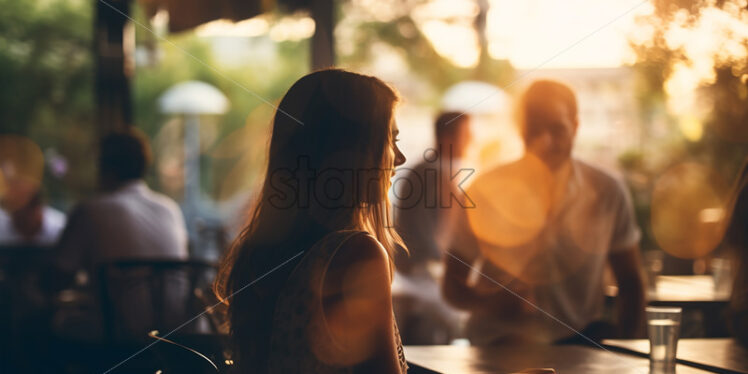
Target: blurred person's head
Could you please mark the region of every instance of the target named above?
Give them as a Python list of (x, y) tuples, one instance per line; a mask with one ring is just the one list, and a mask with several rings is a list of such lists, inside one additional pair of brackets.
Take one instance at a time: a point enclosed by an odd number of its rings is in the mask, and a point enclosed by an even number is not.
[(570, 160), (572, 148), (578, 125), (578, 111), (576, 98), (572, 89), (561, 83), (549, 80), (539, 80), (532, 83), (523, 94), (519, 103), (518, 111), (521, 133), (527, 152), (539, 157), (551, 170), (555, 170), (565, 163)]
[[(394, 109), (399, 99), (396, 91), (377, 78), (335, 69), (327, 69), (306, 75), (293, 84), (281, 101), (275, 114), (269, 148), (267, 172), (254, 209), (250, 212), (249, 221), (225, 259), (216, 284), (216, 293), (224, 299), (301, 250), (308, 248), (325, 234), (339, 229), (357, 229), (367, 231), (376, 237), (391, 254), (402, 241), (390, 224), (388, 192), (395, 167), (404, 163), (405, 159), (396, 144), (397, 126), (394, 120)], [(253, 316), (267, 316), (266, 301), (277, 294), (293, 266), (276, 270), (272, 278), (231, 299), (228, 306), (232, 335), (239, 348), (239, 363), (253, 347), (261, 350), (270, 333), (268, 321)], [(365, 178), (348, 178), (349, 171), (353, 174), (361, 173)]]
[(728, 204), (728, 218), (725, 236), (725, 242), (739, 250), (748, 258), (748, 160), (746, 160), (739, 174), (731, 197)]
[(446, 153), (448, 157), (462, 157), (464, 154), (472, 139), (471, 126), (471, 118), (469, 114), (458, 112), (451, 112), (443, 112), (439, 114), (435, 122), (435, 134), (437, 146), (441, 151)]
[(10, 134), (0, 134), (0, 203), (5, 210), (14, 211), (25, 206), (39, 190), (44, 173), (44, 155), (39, 146), (27, 137)]
[(99, 150), (99, 175), (102, 189), (113, 189), (132, 181), (138, 180), (143, 178), (151, 161), (151, 153), (147, 138), (135, 129), (129, 129), (124, 131), (112, 133), (105, 136), (101, 139)]
[(42, 228), (43, 220), (43, 202), (42, 195), (40, 190), (36, 190), (36, 192), (28, 199), (24, 205), (10, 212), (12, 224), (14, 228), (24, 239), (29, 240), (33, 239), (39, 232)]

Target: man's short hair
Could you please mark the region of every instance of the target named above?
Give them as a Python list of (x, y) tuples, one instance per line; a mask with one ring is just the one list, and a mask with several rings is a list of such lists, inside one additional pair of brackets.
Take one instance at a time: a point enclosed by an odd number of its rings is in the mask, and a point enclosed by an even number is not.
[(567, 85), (557, 81), (549, 80), (536, 80), (525, 91), (521, 97), (519, 105), (519, 122), (521, 127), (521, 131), (524, 137), (528, 120), (532, 118), (532, 115), (545, 108), (552, 102), (562, 102), (567, 106), (572, 117), (576, 118), (578, 114), (578, 109), (576, 96), (573, 90)]
[(104, 175), (113, 177), (122, 182), (132, 180), (143, 178), (151, 161), (151, 153), (147, 138), (140, 132), (134, 129), (128, 129), (128, 130), (112, 133), (103, 137), (100, 143), (99, 154), (99, 162), (100, 172)]
[(469, 121), (470, 115), (466, 113), (454, 111), (449, 111), (445, 112), (441, 112), (437, 117), (435, 124), (435, 134), (437, 140), (441, 139), (454, 138), (458, 131), (458, 129)]

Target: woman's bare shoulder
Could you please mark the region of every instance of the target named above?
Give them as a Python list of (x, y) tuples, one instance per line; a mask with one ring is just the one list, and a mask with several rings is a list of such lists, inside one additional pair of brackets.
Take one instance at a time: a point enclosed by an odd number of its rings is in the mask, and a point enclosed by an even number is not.
[(355, 288), (362, 288), (368, 290), (373, 286), (375, 287), (390, 283), (389, 257), (385, 249), (377, 239), (372, 236), (362, 232), (351, 237), (342, 243), (331, 260), (325, 279), (326, 288), (331, 287), (330, 291)]
[(365, 232), (361, 232), (354, 235), (343, 242), (333, 258), (333, 261), (340, 261), (341, 265), (352, 264), (363, 261), (368, 262), (373, 261), (382, 262), (386, 264), (388, 260), (388, 255), (385, 249), (379, 241), (371, 235)]

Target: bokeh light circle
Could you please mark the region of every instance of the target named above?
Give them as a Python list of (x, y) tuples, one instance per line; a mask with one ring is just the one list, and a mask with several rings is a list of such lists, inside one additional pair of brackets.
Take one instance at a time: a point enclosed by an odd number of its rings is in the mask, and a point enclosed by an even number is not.
[(679, 258), (692, 259), (703, 257), (713, 251), (721, 241), (724, 229), (723, 219), (725, 210), (724, 205), (729, 189), (728, 184), (718, 173), (704, 165), (692, 162), (686, 162), (675, 166), (666, 171), (656, 182), (652, 193), (651, 212), (651, 228), (657, 244), (667, 253)]
[(530, 154), (518, 161), (492, 170), (478, 177), (466, 192), (475, 202), (475, 208), (467, 211), (470, 227), (479, 240), (501, 247), (513, 247), (527, 243), (536, 237), (545, 225), (551, 202), (551, 190), (552, 176), (547, 167), (537, 158)]

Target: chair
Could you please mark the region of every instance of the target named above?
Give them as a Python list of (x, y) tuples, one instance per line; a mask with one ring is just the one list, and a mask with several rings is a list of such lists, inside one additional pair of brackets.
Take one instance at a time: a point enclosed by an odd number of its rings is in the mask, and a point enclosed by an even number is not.
[(44, 354), (47, 348), (44, 337), (49, 334), (49, 325), (50, 291), (47, 277), (52, 261), (53, 252), (50, 248), (30, 245), (0, 246), (0, 372), (28, 372), (37, 370), (38, 361), (28, 360), (29, 352), (32, 348), (36, 354)]
[(208, 332), (210, 328), (201, 303), (196, 296), (203, 289), (210, 287), (216, 272), (216, 266), (209, 262), (198, 260), (177, 260), (143, 259), (141, 260), (122, 260), (105, 263), (99, 266), (98, 280), (100, 291), (100, 302), (105, 340), (110, 343), (142, 341), (148, 341), (147, 334), (153, 330), (158, 330), (165, 334), (179, 327), (179, 333), (191, 333)]
[(232, 367), (231, 354), (226, 345), (227, 337), (220, 334), (184, 334), (166, 339), (158, 336), (154, 331), (149, 336), (160, 341), (152, 347), (157, 356), (158, 368), (164, 373), (202, 373), (206, 374), (229, 373)]

